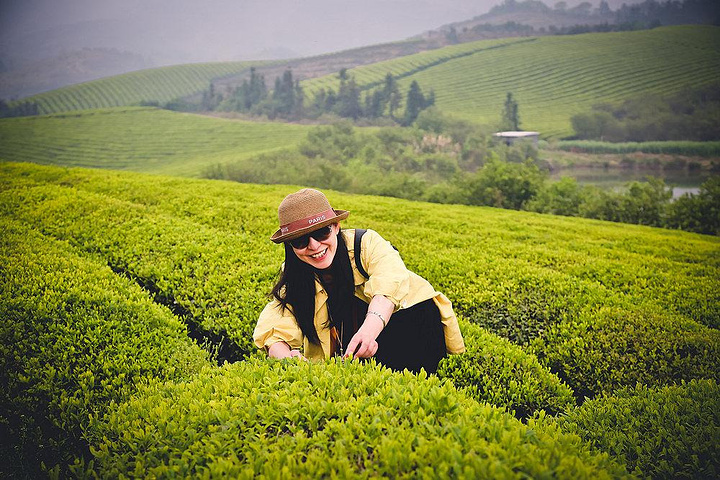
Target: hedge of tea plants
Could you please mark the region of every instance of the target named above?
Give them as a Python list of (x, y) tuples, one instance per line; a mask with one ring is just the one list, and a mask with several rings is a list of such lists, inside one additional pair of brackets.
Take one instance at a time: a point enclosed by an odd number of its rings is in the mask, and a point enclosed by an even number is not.
[[(298, 187), (245, 185), (104, 171), (0, 163), (0, 217), (4, 222), (1, 264), (4, 309), (30, 340), (17, 354), (4, 348), (5, 375), (17, 385), (2, 401), (29, 425), (46, 422), (53, 428), (26, 428), (18, 438), (51, 439), (36, 443), (49, 446), (48, 469), (75, 457), (74, 473), (102, 476), (203, 475), (225, 471), (241, 476), (262, 474), (282, 452), (301, 452), (280, 464), (281, 476), (306, 475), (308, 466), (337, 475), (376, 476), (388, 472), (436, 471), (451, 474), (495, 472), (498, 477), (555, 475), (560, 477), (624, 475), (612, 460), (591, 453), (575, 434), (633, 470), (638, 464), (603, 441), (594, 441), (569, 423), (537, 422), (526, 417), (539, 412), (572, 414), (585, 397), (614, 398), (616, 390), (642, 384), (641, 401), (696, 405), (695, 395), (663, 387), (695, 380), (717, 381), (720, 243), (717, 238), (681, 232), (475, 207), (445, 206), (327, 192), (332, 205), (352, 211), (346, 225), (377, 229), (397, 246), (409, 267), (427, 278), (455, 303), (469, 352), (445, 359), (428, 388), (451, 392), (460, 416), (446, 418), (442, 400), (425, 405), (410, 392), (436, 398), (415, 375), (392, 373), (368, 363), (298, 365), (247, 359), (257, 351), (248, 338), (282, 260), (282, 250), (267, 239), (275, 229), (277, 203)], [(344, 412), (335, 395), (382, 377), (404, 401), (376, 397), (390, 406), (369, 424)], [(234, 345), (236, 363), (219, 368), (187, 338), (179, 320)], [(661, 472), (706, 472), (705, 464), (684, 462), (694, 450), (681, 446)], [(150, 369), (145, 361), (159, 355), (184, 364), (168, 371)], [(296, 390), (333, 400), (317, 405), (289, 401)], [(431, 464), (425, 447), (438, 449), (455, 438), (454, 450)], [(394, 418), (406, 416), (405, 401), (422, 421), (393, 424)], [(122, 368), (131, 369), (132, 381), (102, 381)], [(53, 372), (84, 362), (70, 382)], [(686, 423), (672, 424), (660, 413), (670, 435), (683, 436)], [(176, 325), (174, 347), (164, 347), (166, 324)], [(39, 357), (33, 346), (58, 343), (61, 349)], [(372, 413), (374, 402), (350, 393), (349, 399)], [(476, 416), (488, 433), (483, 441), (469, 420)], [(81, 372), (102, 388), (86, 394)], [(88, 342), (80, 331), (102, 334), (101, 343)], [(26, 442), (17, 440), (8, 451), (22, 456)], [(410, 442), (389, 445), (385, 431)], [(70, 314), (80, 326), (60, 329)], [(388, 458), (376, 453), (385, 445), (393, 447)], [(124, 342), (130, 342), (132, 355), (124, 358)], [(718, 394), (710, 388), (706, 396), (712, 403)], [(50, 332), (37, 334), (37, 320)], [(16, 365), (42, 365), (26, 372)], [(318, 457), (337, 467), (315, 465)], [(14, 326), (4, 333), (11, 345)], [(267, 412), (268, 422), (254, 425)], [(703, 415), (712, 428), (718, 421)], [(531, 457), (515, 456), (516, 448)], [(93, 327), (82, 331), (86, 318)]]
[(49, 468), (59, 463), (69, 463), (76, 454), (88, 449), (82, 430), (94, 416), (103, 415), (111, 402), (123, 400), (135, 391), (137, 385), (152, 379), (173, 379), (188, 378), (207, 363), (208, 355), (188, 338), (185, 326), (166, 309), (153, 303), (135, 283), (116, 275), (103, 263), (82, 255), (65, 242), (46, 237), (31, 228), (4, 218), (0, 222), (0, 334), (2, 355), (0, 359), (0, 435), (3, 439), (1, 473), (5, 468), (32, 476), (33, 470), (43, 463)]
[(80, 111), (62, 114), (0, 119), (0, 157), (6, 161), (137, 171), (172, 175), (201, 176), (205, 168), (276, 149), (294, 146), (304, 138), (311, 127), (291, 124), (230, 121), (196, 115), (189, 115), (146, 107), (124, 107)]
[(617, 391), (613, 395), (589, 401), (570, 413), (560, 416), (557, 421), (564, 431), (576, 433), (599, 449), (623, 461), (631, 472), (639, 476), (655, 478), (716, 478), (720, 473), (720, 457), (717, 452), (720, 441), (720, 387), (714, 380), (694, 380), (686, 384), (650, 389), (642, 385)]
[[(331, 201), (353, 212), (348, 224), (374, 228), (398, 246), (407, 264), (449, 296), (460, 315), (497, 333), (535, 355), (574, 390), (579, 399), (639, 383), (657, 386), (695, 378), (715, 378), (720, 351), (720, 336), (716, 328), (720, 321), (720, 242), (712, 237), (641, 227), (460, 206), (439, 206), (386, 198), (331, 194)], [(34, 182), (30, 188), (10, 188), (3, 194), (14, 215), (85, 250), (102, 256), (112, 267), (135, 278), (165, 302), (178, 306), (203, 328), (228, 337), (244, 351), (254, 351), (249, 338), (258, 312), (263, 306), (282, 259), (282, 250), (267, 240), (276, 227), (276, 204), (297, 187), (267, 187), (122, 174), (8, 165), (4, 169), (23, 182)]]
[(90, 427), (89, 432), (95, 458), (93, 465), (83, 471), (116, 478), (123, 475), (164, 478), (172, 477), (291, 478), (453, 478), (520, 478), (527, 477), (606, 478), (626, 476), (625, 469), (603, 454), (591, 453), (578, 437), (555, 430), (528, 427), (503, 410), (475, 402), (437, 378), (405, 373), (397, 374), (371, 363), (333, 361), (318, 365), (296, 361), (285, 362), (256, 359), (201, 373), (189, 382), (155, 383)]

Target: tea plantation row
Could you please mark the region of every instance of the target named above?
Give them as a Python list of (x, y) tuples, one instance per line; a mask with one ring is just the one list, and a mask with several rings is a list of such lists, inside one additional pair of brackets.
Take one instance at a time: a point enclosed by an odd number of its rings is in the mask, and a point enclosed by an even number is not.
[(297, 125), (231, 121), (193, 115), (188, 115), (151, 108), (128, 107), (35, 117), (0, 119), (0, 157), (7, 161), (19, 161), (58, 165), (129, 170), (177, 175), (200, 176), (205, 168), (212, 165), (234, 161), (263, 152), (294, 145), (304, 138), (311, 127)]
[[(507, 92), (512, 92), (519, 103), (522, 129), (540, 131), (545, 138), (560, 138), (574, 134), (569, 119), (575, 114), (588, 111), (596, 103), (622, 100), (647, 93), (671, 94), (688, 87), (698, 87), (716, 81), (720, 52), (717, 48), (720, 26), (681, 26), (659, 28), (642, 31), (541, 37), (535, 38), (487, 40), (451, 46), (350, 69), (361, 88), (367, 89), (379, 84), (389, 72), (400, 79), (400, 91), (406, 91), (414, 79), (427, 91), (434, 89), (438, 108), (444, 112), (476, 123), (494, 124), (498, 122)], [(177, 97), (192, 95), (206, 89), (212, 80), (245, 72), (251, 65), (244, 63), (185, 65), (140, 71), (67, 87), (28, 98), (39, 104), (41, 113), (55, 113), (76, 110), (135, 105), (144, 100), (166, 102)], [(309, 100), (322, 88), (337, 90), (337, 74), (302, 81)]]
[[(573, 135), (570, 119), (574, 114), (588, 111), (594, 104), (621, 100), (647, 93), (671, 94), (689, 86), (700, 86), (716, 81), (720, 52), (717, 47), (720, 31), (719, 27), (683, 26), (632, 32), (540, 37), (530, 41), (518, 41), (501, 45), (497, 48), (478, 48), (477, 52), (453, 58), (452, 52), (469, 53), (469, 45), (489, 45), (484, 41), (443, 48), (449, 60), (418, 71), (402, 79), (399, 84), (403, 92), (414, 79), (425, 89), (435, 89), (437, 107), (444, 112), (478, 123), (493, 124), (498, 123), (507, 92), (512, 92), (518, 104), (523, 129), (540, 131), (545, 138), (558, 138)], [(417, 55), (383, 62), (384, 70), (372, 65), (350, 70), (361, 86), (378, 81), (388, 72), (402, 76), (404, 71), (415, 71), (416, 67), (411, 63)], [(328, 84), (327, 77), (306, 81), (307, 89), (311, 90), (315, 83)]]
[(318, 365), (249, 360), (220, 368), (209, 365), (207, 357), (184, 333), (182, 327), (167, 309), (155, 305), (137, 285), (64, 242), (50, 238), (19, 222), (4, 217), (0, 256), (3, 324), (0, 328), (3, 348), (0, 373), (3, 379), (1, 430), (6, 441), (1, 449), (4, 473), (34, 477), (38, 464), (47, 467), (52, 475), (99, 476), (103, 478), (229, 475), (245, 479), (261, 474), (274, 478), (325, 475), (366, 477), (392, 475), (515, 477), (519, 474), (606, 478), (623, 474), (623, 467), (603, 455), (596, 454), (575, 435), (564, 435), (552, 424), (535, 431), (499, 408), (477, 403), (436, 378), (394, 373), (371, 364), (332, 362)]
[[(334, 466), (316, 464), (318, 458), (358, 459), (352, 464), (337, 459), (335, 474), (349, 468), (360, 476), (438, 468), (437, 472), (478, 475), (494, 464), (499, 476), (552, 473), (561, 476), (598, 476), (598, 468), (619, 476), (617, 465), (590, 454), (586, 447), (556, 430), (553, 419), (531, 431), (497, 409), (484, 410), (467, 396), (507, 407), (523, 418), (542, 408), (551, 413), (575, 411), (573, 396), (611, 394), (622, 386), (662, 386), (693, 379), (710, 379), (656, 393), (652, 389), (629, 395), (654, 404), (685, 402), (679, 418), (704, 418), (707, 429), (685, 428), (676, 435), (689, 441), (674, 449), (669, 471), (705, 472), (717, 468), (716, 460), (702, 458), (693, 466), (682, 460), (698, 451), (711, 452), (719, 421), (708, 412), (717, 411), (718, 317), (718, 240), (712, 237), (479, 208), (449, 207), (329, 193), (332, 204), (352, 211), (348, 226), (374, 227), (397, 245), (409, 266), (449, 295), (461, 317), (469, 353), (444, 360), (439, 375), (465, 391), (459, 394), (444, 384), (388, 372), (370, 365), (319, 364), (297, 366), (250, 360), (216, 370), (190, 342), (178, 350), (188, 368), (145, 372), (123, 357), (117, 342), (145, 342), (151, 359), (157, 337), (123, 333), (129, 326), (178, 322), (166, 309), (152, 305), (151, 297), (183, 313), (188, 321), (232, 339), (246, 355), (255, 351), (248, 337), (281, 260), (281, 250), (266, 239), (274, 229), (276, 204), (292, 187), (267, 187), (5, 163), (0, 166), (0, 212), (5, 219), (2, 262), (3, 308), (9, 321), (2, 343), (10, 346), (13, 331), (26, 331), (28, 345), (3, 359), (13, 394), (3, 398), (16, 417), (51, 423), (37, 434), (55, 439), (84, 437), (99, 463), (77, 465), (76, 469), (139, 475), (208, 472), (259, 473), (276, 464), (300, 474)], [(591, 426), (592, 413), (608, 407), (588, 402), (583, 423), (568, 420), (574, 431), (643, 473), (654, 472), (653, 449), (624, 458), (621, 449), (636, 451), (632, 441), (611, 440), (618, 432)], [(357, 409), (317, 400), (365, 379), (367, 375), (391, 386), (369, 417), (356, 416)], [(419, 406), (436, 420), (413, 421), (402, 414), (408, 400), (393, 399), (392, 388), (463, 404), (456, 417), (449, 417), (442, 400)], [(314, 379), (308, 386), (312, 392), (293, 404), (276, 385), (297, 382), (297, 368)], [(124, 323), (113, 310), (130, 309), (136, 317), (109, 339), (98, 319)], [(452, 440), (456, 452), (430, 466), (419, 453)], [(48, 345), (59, 334), (74, 351), (91, 352), (79, 362), (68, 350), (33, 350), (32, 345)], [(146, 377), (151, 385), (132, 398), (136, 382), (116, 379)], [(274, 462), (283, 451), (303, 452), (300, 459)], [(110, 416), (103, 415), (109, 399), (125, 403)], [(163, 404), (165, 396), (188, 409), (183, 415)], [(125, 293), (139, 291), (128, 278), (149, 288), (150, 296)], [(375, 402), (356, 391), (347, 402)], [(359, 442), (360, 432), (378, 421), (377, 429)], [(78, 372), (90, 372), (92, 381), (77, 385)], [(393, 444), (382, 433), (415, 440)], [(586, 431), (606, 432), (603, 439), (589, 438)], [(236, 418), (238, 405), (249, 412), (247, 419)], [(153, 308), (126, 306), (132, 298)], [(63, 399), (82, 397), (71, 409)], [(638, 429), (630, 417), (617, 420)], [(260, 382), (259, 378), (279, 378), (275, 384)], [(160, 383), (189, 377), (189, 383)], [(220, 384), (237, 393), (229, 399)], [(252, 458), (266, 458), (266, 464), (252, 464)], [(266, 453), (254, 452), (250, 438)], [(239, 372), (255, 381), (239, 381)], [(197, 377), (199, 362), (207, 366)]]
[(82, 110), (134, 105), (144, 101), (167, 102), (176, 98), (193, 94), (206, 88), (210, 82), (218, 78), (239, 74), (250, 69), (250, 62), (224, 62), (220, 63), (191, 64), (143, 70), (69, 86), (30, 97), (28, 100), (38, 104), (40, 112), (44, 114)]

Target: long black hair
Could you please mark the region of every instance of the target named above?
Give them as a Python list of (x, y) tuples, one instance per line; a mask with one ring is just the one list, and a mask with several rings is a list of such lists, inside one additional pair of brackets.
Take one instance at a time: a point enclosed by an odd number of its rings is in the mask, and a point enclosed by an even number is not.
[[(319, 271), (298, 258), (289, 242), (285, 242), (285, 266), (279, 273), (279, 277), (271, 293), (280, 303), (283, 309), (290, 309), (294, 316), (305, 337), (312, 343), (320, 345), (320, 340), (314, 324), (315, 300), (315, 278)], [(352, 302), (354, 294), (354, 282), (352, 268), (346, 243), (342, 231), (338, 228), (337, 239), (337, 247), (333, 261), (327, 272), (332, 276), (332, 289), (325, 288), (329, 295), (330, 318), (327, 326), (336, 325), (352, 315)]]

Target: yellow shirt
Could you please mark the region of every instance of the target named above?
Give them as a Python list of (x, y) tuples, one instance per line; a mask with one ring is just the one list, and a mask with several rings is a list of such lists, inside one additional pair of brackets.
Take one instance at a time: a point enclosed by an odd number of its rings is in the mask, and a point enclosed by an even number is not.
[[(458, 354), (465, 351), (465, 347), (458, 323), (450, 302), (444, 294), (435, 291), (428, 281), (407, 269), (399, 254), (388, 241), (384, 239), (375, 231), (368, 229), (361, 240), (361, 262), (370, 278), (366, 278), (358, 271), (354, 261), (354, 229), (341, 230), (348, 248), (352, 267), (355, 286), (355, 295), (367, 303), (376, 295), (383, 295), (392, 301), (395, 306), (395, 311), (411, 307), (428, 299), (433, 299), (441, 314), (447, 352), (451, 354)], [(292, 313), (288, 308), (284, 310), (276, 299), (267, 304), (261, 313), (254, 331), (253, 337), (257, 347), (266, 349), (278, 341), (285, 341), (293, 350), (304, 346), (304, 356), (310, 359), (330, 358), (330, 330), (325, 326), (328, 322), (327, 299), (328, 295), (316, 277), (315, 283), (316, 291), (314, 324), (322, 345), (313, 344), (305, 338)], [(391, 316), (388, 323), (393, 321)]]

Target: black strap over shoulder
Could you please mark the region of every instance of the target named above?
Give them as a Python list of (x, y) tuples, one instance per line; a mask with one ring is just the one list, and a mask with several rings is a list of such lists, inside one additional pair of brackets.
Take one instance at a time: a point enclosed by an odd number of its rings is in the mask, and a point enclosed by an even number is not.
[(362, 236), (366, 233), (366, 229), (355, 229), (354, 246), (354, 253), (355, 263), (358, 270), (364, 277), (369, 279), (369, 275), (366, 271), (362, 265), (361, 260), (361, 242)]

